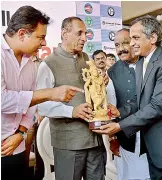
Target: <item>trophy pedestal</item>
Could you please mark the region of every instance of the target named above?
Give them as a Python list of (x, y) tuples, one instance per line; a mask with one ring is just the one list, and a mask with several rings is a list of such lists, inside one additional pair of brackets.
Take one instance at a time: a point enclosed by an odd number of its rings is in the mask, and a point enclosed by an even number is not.
[(95, 121), (97, 120), (89, 122), (89, 129), (91, 130), (100, 129), (100, 126), (105, 125), (114, 121), (110, 120), (104, 120), (100, 121), (102, 120)]

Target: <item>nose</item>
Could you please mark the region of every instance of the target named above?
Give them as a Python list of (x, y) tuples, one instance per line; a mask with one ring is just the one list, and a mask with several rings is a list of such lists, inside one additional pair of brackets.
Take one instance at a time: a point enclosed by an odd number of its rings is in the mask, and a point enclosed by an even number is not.
[(46, 46), (46, 44), (47, 44), (45, 39), (41, 42), (41, 46)]
[(130, 44), (130, 46), (134, 46), (134, 44), (135, 44), (133, 39), (131, 39)]
[(86, 42), (87, 40), (86, 34), (83, 33), (82, 37), (81, 38), (82, 41)]
[(124, 49), (124, 48), (122, 44), (119, 46), (119, 51), (125, 50)]

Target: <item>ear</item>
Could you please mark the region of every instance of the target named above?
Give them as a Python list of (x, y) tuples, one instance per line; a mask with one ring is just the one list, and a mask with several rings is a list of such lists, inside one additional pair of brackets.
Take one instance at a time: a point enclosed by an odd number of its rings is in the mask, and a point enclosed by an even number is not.
[(26, 35), (26, 30), (24, 29), (19, 29), (17, 33), (18, 36), (20, 41), (24, 41), (24, 39)]
[(158, 38), (156, 33), (152, 33), (150, 37), (151, 42), (152, 46), (154, 44), (156, 44)]
[(61, 32), (62, 39), (66, 40), (65, 39), (67, 40), (67, 31), (64, 27)]

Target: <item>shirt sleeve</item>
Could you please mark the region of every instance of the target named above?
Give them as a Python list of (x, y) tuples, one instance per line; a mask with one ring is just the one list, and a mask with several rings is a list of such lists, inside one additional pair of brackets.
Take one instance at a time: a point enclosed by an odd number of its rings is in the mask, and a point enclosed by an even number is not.
[(32, 99), (33, 93), (32, 91), (17, 91), (9, 90), (7, 89), (3, 73), (3, 65), (2, 63), (1, 76), (1, 112), (5, 114), (12, 114), (17, 113), (26, 114), (27, 111), (30, 105)]
[[(24, 114), (20, 123), (20, 125), (24, 126), (25, 127), (28, 129), (29, 129), (33, 126), (34, 122), (33, 117), (34, 119), (34, 115), (36, 111), (37, 105), (30, 107), (27, 112), (28, 113)], [(33, 83), (31, 89), (32, 90), (34, 91), (36, 88), (36, 72), (35, 70), (35, 75)]]
[[(71, 118), (72, 118), (72, 112), (74, 107), (66, 105), (60, 102), (48, 101), (43, 103), (42, 103), (38, 105), (38, 111), (39, 115), (44, 116), (51, 118), (53, 117), (58, 118), (66, 117)], [(55, 79), (53, 74), (51, 70), (47, 65), (45, 62), (42, 62), (39, 67), (38, 69), (37, 78), (37, 89), (52, 88), (55, 86)]]

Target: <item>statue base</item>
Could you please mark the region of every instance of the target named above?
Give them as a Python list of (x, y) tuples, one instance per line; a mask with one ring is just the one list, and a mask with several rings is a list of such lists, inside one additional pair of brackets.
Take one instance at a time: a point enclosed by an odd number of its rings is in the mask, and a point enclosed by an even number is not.
[(94, 121), (88, 122), (89, 124), (89, 129), (91, 130), (100, 129), (100, 126), (108, 124), (113, 122), (113, 120), (101, 120), (103, 121), (99, 120), (98, 121), (96, 120)]

